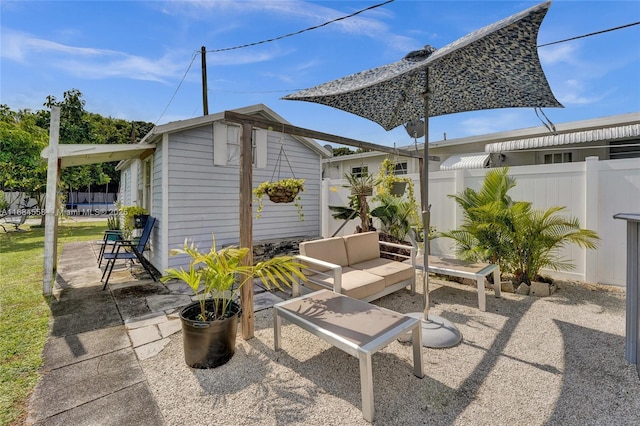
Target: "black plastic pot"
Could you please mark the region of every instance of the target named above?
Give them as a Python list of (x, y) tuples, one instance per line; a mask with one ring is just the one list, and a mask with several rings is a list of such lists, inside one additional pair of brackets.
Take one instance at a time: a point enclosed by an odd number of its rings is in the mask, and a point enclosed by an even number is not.
[(146, 215), (134, 215), (134, 228), (138, 229), (142, 229), (145, 227), (147, 220), (150, 216), (145, 214)]
[[(240, 306), (233, 302), (228, 306), (228, 318), (212, 321), (201, 321), (196, 319), (200, 311), (199, 301), (184, 307), (180, 314), (182, 324), (185, 361), (190, 367), (199, 369), (214, 368), (224, 364), (230, 360), (235, 351), (238, 320), (240, 313)], [(207, 310), (213, 310), (213, 300), (208, 300), (205, 305)]]

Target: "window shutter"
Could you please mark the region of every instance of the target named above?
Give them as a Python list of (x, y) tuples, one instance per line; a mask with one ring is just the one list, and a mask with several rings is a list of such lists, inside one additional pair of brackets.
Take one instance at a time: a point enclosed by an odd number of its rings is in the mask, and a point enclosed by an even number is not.
[(225, 166), (227, 163), (227, 125), (221, 122), (217, 121), (213, 123), (213, 161), (214, 165), (219, 166)]
[(267, 139), (268, 131), (265, 129), (256, 129), (254, 134), (256, 139), (255, 142), (255, 167), (259, 169), (266, 168), (267, 166)]

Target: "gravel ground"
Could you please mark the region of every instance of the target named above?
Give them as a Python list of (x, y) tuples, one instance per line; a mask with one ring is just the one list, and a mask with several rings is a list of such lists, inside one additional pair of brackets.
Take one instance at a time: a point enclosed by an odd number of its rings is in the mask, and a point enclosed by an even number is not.
[[(560, 283), (558, 291), (550, 297), (541, 298), (504, 293), (502, 299), (495, 299), (489, 291), (486, 313), (477, 310), (477, 294), (473, 287), (431, 279), (431, 312), (455, 323), (463, 334), (463, 342), (455, 347), (444, 349), (423, 348), (425, 378), (419, 379), (412, 375), (412, 346), (394, 342), (373, 356), (375, 425), (640, 425), (640, 380), (634, 367), (624, 360), (625, 294), (622, 290), (570, 282)], [(283, 320), (283, 351), (273, 351), (272, 311), (268, 309), (255, 314), (255, 338), (245, 341), (238, 335), (236, 355), (225, 365), (211, 370), (192, 370), (184, 363), (181, 332), (174, 335), (170, 344), (158, 355), (140, 363), (167, 425), (369, 425), (362, 417), (358, 360)], [(402, 290), (373, 303), (403, 313), (422, 311), (422, 297)]]

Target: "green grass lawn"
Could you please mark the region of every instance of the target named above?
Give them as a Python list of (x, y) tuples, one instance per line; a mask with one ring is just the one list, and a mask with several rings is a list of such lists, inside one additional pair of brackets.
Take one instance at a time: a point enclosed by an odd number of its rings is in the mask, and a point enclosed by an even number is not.
[[(39, 370), (42, 365), (42, 350), (47, 337), (50, 312), (46, 298), (42, 295), (43, 284), (44, 244), (44, 228), (31, 228), (27, 225), (23, 225), (24, 232), (9, 231), (5, 233), (0, 229), (0, 425), (14, 425), (21, 424), (26, 413), (27, 401), (39, 378)], [(58, 255), (62, 250), (62, 245), (68, 242), (101, 239), (106, 226), (106, 221), (77, 221), (69, 219), (60, 221), (58, 231)]]

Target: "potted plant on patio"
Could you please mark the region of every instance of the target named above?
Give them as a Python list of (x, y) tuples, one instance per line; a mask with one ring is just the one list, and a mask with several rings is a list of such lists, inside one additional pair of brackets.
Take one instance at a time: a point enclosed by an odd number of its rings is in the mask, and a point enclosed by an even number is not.
[(270, 201), (277, 203), (289, 203), (293, 202), (297, 209), (299, 218), (302, 222), (304, 215), (302, 212), (302, 205), (300, 202), (301, 198), (298, 194), (304, 190), (304, 179), (292, 178), (285, 178), (275, 181), (266, 181), (261, 183), (253, 192), (258, 201), (257, 215), (258, 219), (264, 207), (263, 198), (265, 195), (269, 197)]
[(121, 226), (125, 239), (130, 239), (133, 229), (143, 229), (146, 223), (146, 221), (149, 215), (146, 209), (140, 206), (134, 205), (129, 206), (122, 206), (119, 208), (119, 212), (122, 216)]
[(280, 256), (252, 265), (243, 265), (242, 261), (248, 253), (249, 249), (232, 246), (217, 249), (214, 236), (211, 249), (207, 252), (200, 252), (193, 242), (185, 241), (183, 249), (171, 249), (171, 255), (188, 255), (190, 259), (188, 270), (172, 268), (165, 270), (166, 275), (161, 279), (162, 283), (172, 279), (184, 281), (192, 290), (197, 301), (181, 309), (180, 316), (182, 324), (185, 359), (188, 366), (195, 368), (214, 368), (226, 363), (234, 355), (238, 320), (241, 310), (237, 297), (242, 287), (246, 284), (252, 285), (254, 277), (258, 277), (267, 288), (275, 287), (282, 290), (282, 284), (289, 285), (297, 278), (306, 280), (300, 269), (305, 267), (294, 260), (292, 256)]

